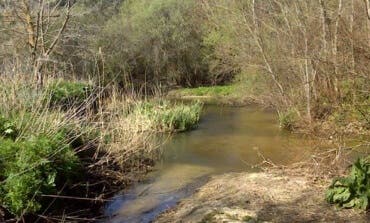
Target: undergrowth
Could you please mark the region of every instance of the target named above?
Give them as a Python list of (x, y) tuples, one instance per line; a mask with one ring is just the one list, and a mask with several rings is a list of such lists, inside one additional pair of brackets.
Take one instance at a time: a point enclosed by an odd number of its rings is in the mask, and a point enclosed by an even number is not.
[(326, 199), (329, 203), (336, 204), (340, 207), (347, 208), (357, 208), (365, 210), (369, 209), (370, 205), (369, 201), (370, 199), (370, 156), (359, 159), (352, 165), (352, 169), (348, 176), (334, 179), (326, 194)]
[(89, 97), (92, 93), (94, 89), (93, 85), (85, 82), (79, 81), (56, 80), (50, 83), (46, 90), (50, 97), (50, 104), (56, 106), (56, 105), (61, 106), (67, 107), (72, 106), (78, 106), (86, 102)]
[[(47, 209), (51, 199), (47, 196), (81, 194), (97, 196), (112, 185), (126, 185), (127, 181), (132, 181), (139, 175), (146, 172), (148, 166), (153, 165), (154, 154), (160, 143), (156, 136), (157, 132), (171, 132), (189, 130), (197, 126), (202, 106), (200, 103), (186, 104), (176, 103), (160, 100), (143, 100), (138, 97), (127, 97), (114, 92), (110, 92), (110, 97), (99, 102), (102, 106), (91, 111), (89, 110), (82, 114), (77, 112), (82, 108), (90, 105), (93, 92), (91, 86), (84, 83), (59, 80), (47, 82), (46, 87), (40, 90), (25, 79), (12, 79), (2, 78), (0, 84), (0, 101), (4, 106), (0, 106), (0, 221), (2, 217), (2, 210), (6, 210), (7, 214), (20, 219), (31, 214), (37, 214)], [(94, 178), (98, 181), (92, 189), (88, 186), (75, 186), (86, 184), (85, 180), (94, 182)]]

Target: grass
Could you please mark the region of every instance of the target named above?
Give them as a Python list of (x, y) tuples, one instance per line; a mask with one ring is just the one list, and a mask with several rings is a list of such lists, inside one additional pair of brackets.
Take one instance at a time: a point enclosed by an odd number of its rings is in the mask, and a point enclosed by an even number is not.
[[(200, 103), (185, 104), (179, 103), (171, 103), (166, 100), (143, 100), (139, 97), (132, 96), (128, 97), (112, 90), (109, 97), (103, 99), (99, 98), (99, 107), (93, 110), (85, 109), (95, 102), (84, 82), (78, 83), (62, 80), (50, 80), (44, 89), (40, 89), (21, 76), (1, 77), (0, 88), (0, 124), (0, 209), (6, 210), (9, 216), (15, 216), (19, 219), (30, 214), (46, 211), (50, 203), (49, 195), (74, 195), (85, 194), (85, 196), (97, 195), (113, 185), (124, 185), (133, 180), (139, 175), (146, 172), (147, 168), (158, 155), (157, 150), (161, 143), (157, 136), (157, 132), (173, 132), (190, 130), (196, 127), (202, 107)], [(94, 183), (95, 178), (97, 182), (91, 189), (85, 186), (76, 188), (76, 185), (85, 185), (86, 181)], [(85, 108), (83, 115), (78, 111)]]
[(240, 88), (241, 85), (237, 84), (231, 84), (233, 85), (216, 86), (212, 86), (192, 88), (183, 88), (169, 91), (167, 97), (174, 99), (184, 100), (182, 99), (196, 99), (208, 104), (212, 104), (235, 105), (243, 105), (253, 103), (254, 99), (245, 94), (245, 90)]
[(226, 86), (213, 86), (205, 87), (189, 88), (185, 88), (172, 91), (173, 96), (174, 95), (181, 96), (201, 96), (218, 97), (222, 97), (231, 96), (235, 94), (236, 88), (232, 85), (228, 85)]
[(199, 102), (193, 102), (189, 104), (179, 103), (172, 103), (163, 99), (158, 101), (150, 101), (144, 102), (138, 105), (134, 110), (132, 115), (143, 115), (147, 120), (151, 122), (148, 126), (150, 130), (154, 130), (160, 132), (168, 132), (185, 131), (190, 130), (196, 128), (199, 120), (202, 108), (202, 104)]

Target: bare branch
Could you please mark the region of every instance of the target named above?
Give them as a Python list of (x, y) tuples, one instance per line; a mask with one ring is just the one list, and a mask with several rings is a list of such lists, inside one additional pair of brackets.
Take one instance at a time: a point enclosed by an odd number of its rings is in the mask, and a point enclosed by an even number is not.
[(67, 12), (66, 17), (58, 33), (55, 37), (54, 40), (50, 46), (47, 50), (44, 55), (47, 56), (51, 53), (55, 46), (58, 42), (62, 33), (63, 33), (66, 27), (70, 17), (70, 13), (71, 5), (69, 0), (67, 3)]

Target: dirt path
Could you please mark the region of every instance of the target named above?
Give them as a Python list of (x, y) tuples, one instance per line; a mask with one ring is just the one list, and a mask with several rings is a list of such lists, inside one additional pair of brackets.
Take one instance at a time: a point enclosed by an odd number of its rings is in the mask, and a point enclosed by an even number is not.
[(178, 206), (158, 217), (156, 223), (173, 222), (266, 222), (370, 222), (370, 216), (368, 215), (351, 210), (336, 210), (336, 208), (327, 204), (324, 199), (324, 188), (314, 184), (308, 183), (305, 177), (294, 176), (288, 177), (275, 173), (232, 173), (214, 177), (190, 197), (180, 202)]

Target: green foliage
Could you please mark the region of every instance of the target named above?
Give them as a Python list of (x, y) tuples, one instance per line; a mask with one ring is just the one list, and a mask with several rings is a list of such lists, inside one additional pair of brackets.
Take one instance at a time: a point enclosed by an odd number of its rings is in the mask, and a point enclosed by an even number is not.
[(54, 105), (61, 106), (81, 105), (89, 96), (92, 92), (93, 90), (93, 86), (89, 84), (82, 82), (72, 81), (60, 80), (52, 83), (47, 87), (47, 93), (50, 94), (50, 104)]
[(327, 191), (326, 195), (326, 199), (329, 203), (336, 204), (341, 207), (346, 208), (357, 208), (365, 210), (370, 207), (369, 198), (370, 200), (370, 155), (366, 158), (359, 159), (352, 165), (352, 169), (349, 176), (335, 179)]
[(201, 49), (203, 45), (202, 34), (200, 23), (202, 19), (196, 12), (199, 5), (195, 0), (180, 1), (176, 0), (142, 0), (134, 1), (130, 0), (123, 3), (120, 14), (109, 21), (97, 42), (96, 48), (101, 47), (106, 54), (107, 60), (106, 68), (111, 75), (122, 74), (130, 74), (130, 78), (140, 81), (147, 80), (152, 80), (159, 82), (192, 86), (208, 80), (208, 65), (204, 59)]
[(42, 203), (41, 194), (46, 194), (55, 193), (58, 185), (61, 185), (70, 180), (79, 164), (78, 160), (73, 151), (65, 141), (65, 136), (62, 132), (52, 136), (32, 136), (25, 140), (19, 141), (14, 141), (10, 139), (0, 138), (0, 166), (1, 170), (0, 177), (1, 182), (0, 187), (0, 203), (12, 213), (18, 216), (27, 213), (34, 213), (41, 209)]
[(16, 127), (14, 122), (9, 120), (4, 117), (0, 115), (0, 137), (9, 138), (14, 140), (18, 135), (19, 133), (18, 129)]
[(298, 115), (296, 110), (292, 109), (290, 109), (284, 112), (279, 112), (278, 115), (279, 122), (280, 128), (286, 130), (290, 131), (294, 130), (295, 126), (296, 123), (298, 119)]

